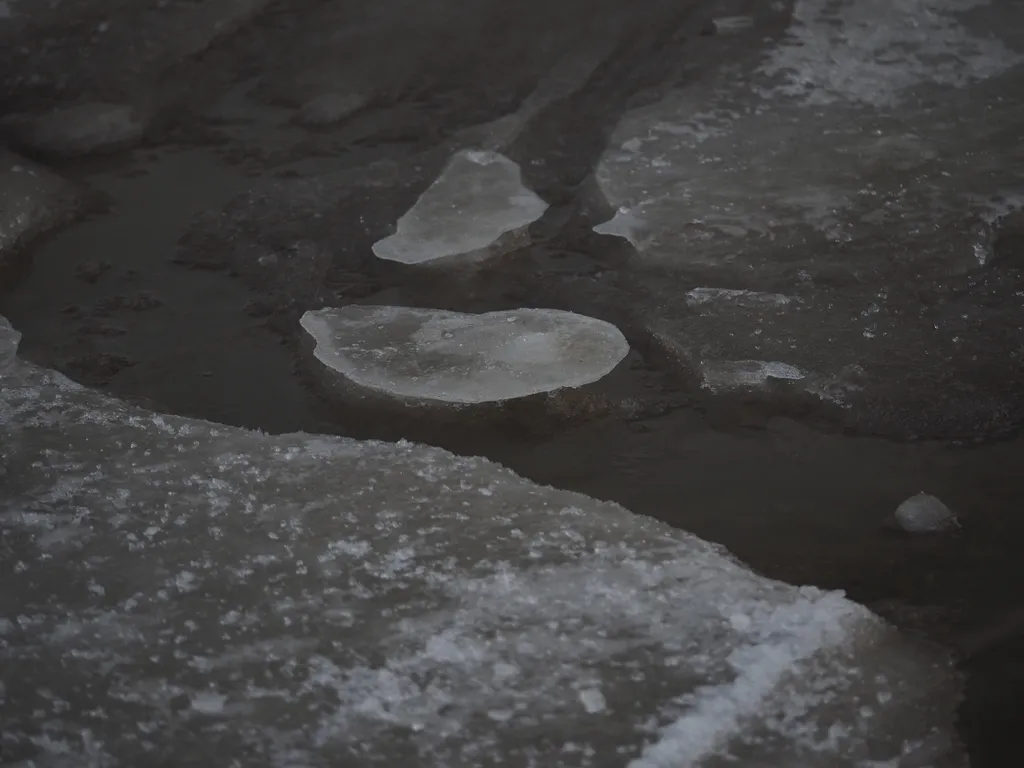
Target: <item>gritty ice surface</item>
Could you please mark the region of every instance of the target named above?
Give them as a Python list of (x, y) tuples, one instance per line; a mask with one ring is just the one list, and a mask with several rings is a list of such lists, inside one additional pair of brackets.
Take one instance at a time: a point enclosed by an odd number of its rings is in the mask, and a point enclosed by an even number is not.
[(687, 300), (692, 306), (697, 306), (719, 302), (727, 302), (745, 306), (757, 307), (761, 306), (782, 307), (790, 304), (793, 299), (783, 294), (758, 292), (741, 289), (727, 289), (698, 287), (687, 292)]
[(522, 183), (520, 168), (516, 163), (495, 152), (483, 150), (465, 150), (457, 153), (434, 182), (397, 224), (396, 233), (375, 243), (372, 250), (379, 258), (409, 264), (425, 263), (452, 257), (476, 258), (490, 254), (489, 247), (498, 245), (503, 236), (521, 235), (528, 226), (540, 218), (549, 206)]
[(0, 148), (0, 268), (11, 253), (33, 237), (69, 219), (80, 207), (82, 200), (73, 184), (43, 167), (16, 154)]
[(387, 444), (311, 435), (270, 436), (136, 409), (71, 383), (59, 375), (19, 362), (0, 387), (0, 527), (5, 571), (0, 592), (0, 744), (6, 765), (75, 765), (394, 766), (686, 766), (753, 765), (868, 768), (921, 748), (946, 750), (934, 768), (966, 765), (951, 741), (955, 689), (949, 661), (911, 644), (867, 611), (836, 594), (784, 585), (756, 575), (710, 544), (610, 504), (533, 484), (492, 463), (409, 443)]
[(906, 89), (925, 83), (961, 87), (995, 76), (1024, 61), (1024, 57), (990, 34), (976, 33), (963, 24), (958, 15), (989, 4), (990, 0), (864, 0), (833, 2), (818, 0), (796, 0), (793, 11), (793, 24), (785, 41), (773, 50), (760, 69), (769, 76), (783, 76), (784, 84), (776, 87), (779, 93), (806, 99), (811, 104), (826, 104), (839, 99), (880, 106), (895, 103)]
[[(882, 224), (912, 233), (946, 212), (983, 214), (979, 200), (1020, 184), (1005, 151), (1017, 151), (998, 138), (1019, 123), (1022, 104), (1019, 72), (1024, 56), (1009, 49), (995, 30), (970, 28), (960, 13), (987, 4), (976, 0), (839, 0), (835, 2), (799, 0), (785, 35), (774, 41), (755, 27), (736, 36), (734, 64), (707, 72), (701, 81), (670, 93), (660, 101), (625, 115), (595, 173), (598, 186), (617, 211), (613, 221), (643, 220), (642, 231), (629, 234), (632, 242), (653, 258), (662, 250), (683, 262), (704, 258), (720, 261), (751, 246), (733, 238), (779, 238), (798, 228), (812, 228), (833, 242), (850, 242)], [(921, 93), (943, 92), (941, 100), (921, 102)], [(985, 110), (975, 109), (971, 94), (986, 101)], [(611, 221), (594, 229), (617, 234)], [(965, 141), (965, 125), (977, 124)]]
[(478, 314), (467, 314), (438, 310), (382, 306), (352, 306), (306, 312), (300, 324), (316, 343), (315, 356), (323, 364), (356, 385), (399, 398), (460, 404), (493, 403), (593, 383), (609, 373), (629, 353), (629, 345), (619, 330), (609, 323), (573, 313), (547, 309), (526, 309)]
[[(595, 184), (614, 217), (594, 228), (598, 233), (623, 236), (634, 246), (630, 273), (635, 323), (660, 337), (689, 361), (687, 381), (699, 381), (698, 368), (732, 365), (731, 361), (780, 361), (806, 372), (816, 382), (846, 379), (845, 371), (859, 370), (854, 386), (844, 388), (844, 425), (866, 432), (905, 437), (967, 437), (1002, 434), (1024, 419), (1021, 391), (1024, 363), (1004, 353), (1017, 345), (1024, 285), (998, 263), (999, 231), (1009, 215), (1021, 209), (1024, 115), (1024, 60), (1019, 53), (1024, 5), (991, 6), (971, 0), (799, 0), (787, 18), (787, 5), (734, 0), (729, 11), (754, 20), (715, 41), (718, 56), (658, 101), (632, 110), (621, 119), (595, 171)], [(691, 290), (696, 283), (716, 287), (716, 294)], [(777, 406), (773, 386), (762, 402)]]

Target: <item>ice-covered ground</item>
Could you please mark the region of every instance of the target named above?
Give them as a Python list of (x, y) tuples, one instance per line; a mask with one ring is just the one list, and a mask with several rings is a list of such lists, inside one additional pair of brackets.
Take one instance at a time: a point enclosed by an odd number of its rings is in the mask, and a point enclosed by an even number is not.
[[(747, 23), (732, 24), (708, 52), (709, 63), (663, 97), (624, 115), (595, 171), (596, 186), (615, 214), (595, 231), (625, 238), (632, 244), (637, 320), (679, 365), (711, 395), (739, 388), (776, 406), (788, 398), (835, 413), (837, 418), (860, 430), (905, 436), (964, 436), (1005, 432), (1024, 416), (1018, 396), (1024, 372), (1019, 356), (1003, 354), (1018, 345), (1022, 290), (1016, 258), (1002, 236), (1024, 206), (1020, 136), (1024, 126), (1024, 16), (1019, 3), (991, 3), (984, 0), (800, 0), (790, 3), (722, 2)], [(679, 294), (693, 287), (727, 289), (716, 301), (679, 302)], [(734, 301), (735, 292), (781, 294), (786, 301), (753, 304)], [(800, 375), (748, 377), (751, 366), (796, 371)]]
[(834, 593), (788, 586), (756, 575), (711, 544), (607, 503), (531, 483), (492, 463), (409, 443), (389, 444), (301, 434), (276, 437), (140, 410), (10, 357), (18, 335), (0, 323), (0, 543), (4, 573), (0, 595), (0, 745), (4, 764), (25, 766), (211, 764), (246, 766), (409, 765), (432, 766), (538, 765), (659, 767), (704, 766), (900, 766), (907, 752), (935, 767), (965, 765), (951, 733), (957, 687), (946, 658), (909, 643), (865, 609)]

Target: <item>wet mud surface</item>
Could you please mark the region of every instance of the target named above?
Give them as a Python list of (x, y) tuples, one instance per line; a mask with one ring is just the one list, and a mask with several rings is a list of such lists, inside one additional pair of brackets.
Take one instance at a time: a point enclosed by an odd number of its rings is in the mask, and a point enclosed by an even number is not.
[[(376, 53), (357, 49), (338, 62), (318, 28), (344, 28), (335, 4), (306, 2), (307, 18), (278, 5), (209, 49), (201, 35), (187, 44), (188, 65), (146, 58), (96, 98), (134, 99), (141, 87), (129, 77), (158, 68), (162, 102), (146, 104), (153, 121), (142, 147), (90, 159), (46, 159), (47, 167), (105, 197), (106, 208), (35, 243), (23, 268), (4, 272), (0, 310), (24, 336), (20, 354), (84, 383), (167, 412), (274, 432), (327, 432), (363, 438), (412, 439), (499, 461), (531, 480), (609, 500), (722, 544), (757, 570), (786, 582), (841, 589), (904, 629), (962, 649), (968, 678), (961, 728), (976, 767), (1017, 765), (1017, 735), (1024, 722), (1024, 563), (1021, 557), (1024, 441), (1012, 436), (1017, 424), (1001, 424), (1004, 440), (897, 441), (844, 434), (834, 419), (798, 399), (781, 410), (742, 394), (710, 403), (675, 374), (656, 338), (636, 320), (629, 244), (590, 229), (608, 217), (588, 184), (610, 133), (627, 107), (637, 107), (687, 76), (695, 44), (708, 45), (708, 12), (675, 13), (652, 2), (649, 17), (624, 30), (621, 15), (593, 13), (593, 28), (571, 31), (573, 16), (520, 33), (535, 40), (530, 67), (511, 67), (523, 51), (497, 44), (479, 61), (457, 43), (424, 72), (402, 64), (375, 69), (379, 81), (340, 83), (326, 76)], [(543, 306), (585, 313), (618, 324), (634, 347), (628, 359), (598, 387), (599, 398), (619, 405), (587, 423), (521, 429), (409, 419), (383, 410), (344, 409), (324, 398), (309, 375), (297, 321), (304, 310), (345, 303), (394, 304), (476, 312)], [(497, 149), (522, 165), (525, 183), (552, 206), (531, 229), (531, 243), (495, 262), (463, 270), (416, 270), (377, 260), (370, 251), (425, 189), (454, 150), (469, 144)], [(913, 538), (886, 525), (898, 503), (921, 490), (938, 496), (958, 514), (963, 526), (955, 532)], [(2, 97), (20, 111), (47, 107), (69, 86), (43, 66), (37, 84), (8, 81)], [(572, 63), (582, 84), (536, 86), (567, 51), (581, 53)], [(1011, 267), (1020, 247), (1009, 226), (996, 246)], [(510, 21), (498, 17), (476, 31), (474, 52)], [(685, 302), (684, 292), (658, 285), (663, 301)], [(361, 24), (386, 23), (364, 8)], [(232, 19), (258, 2), (223, 11)], [(443, 33), (448, 16), (441, 12), (432, 23)], [(478, 74), (517, 71), (504, 79)]]

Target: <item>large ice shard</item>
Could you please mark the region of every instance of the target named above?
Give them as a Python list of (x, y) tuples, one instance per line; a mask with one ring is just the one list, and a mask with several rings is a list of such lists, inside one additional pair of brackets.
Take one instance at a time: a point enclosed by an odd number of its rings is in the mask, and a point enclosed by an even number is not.
[(411, 209), (398, 220), (396, 233), (373, 244), (373, 251), (379, 258), (410, 264), (432, 263), (457, 256), (463, 262), (501, 254), (525, 244), (526, 229), (543, 215), (548, 205), (522, 184), (519, 166), (504, 156), (488, 150), (463, 150), (454, 156), (438, 178), (420, 197)]
[(332, 372), (360, 387), (405, 400), (463, 404), (495, 403), (590, 384), (607, 375), (627, 354), (630, 346), (619, 330), (607, 322), (569, 312), (547, 309), (526, 309), (478, 314), (403, 307), (357, 305), (306, 312), (300, 323), (315, 343), (314, 356)]
[(434, 448), (310, 435), (272, 436), (141, 410), (71, 383), (61, 375), (18, 362), (0, 386), (0, 528), (7, 567), (0, 589), (0, 726), (5, 763), (30, 766), (105, 765), (370, 766), (636, 766), (798, 765), (816, 768), (892, 765), (903, 755), (936, 768), (965, 766), (951, 729), (957, 688), (947, 659), (909, 642), (865, 609), (834, 593), (785, 585), (754, 574), (713, 545), (608, 503), (537, 485), (483, 459), (462, 458)]

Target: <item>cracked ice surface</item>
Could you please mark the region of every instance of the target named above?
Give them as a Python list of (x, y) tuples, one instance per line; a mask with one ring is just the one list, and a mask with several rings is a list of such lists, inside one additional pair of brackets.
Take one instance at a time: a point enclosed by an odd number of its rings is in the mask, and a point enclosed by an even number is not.
[(324, 366), (360, 386), (396, 397), (456, 403), (498, 402), (595, 382), (610, 372), (629, 352), (629, 344), (618, 329), (609, 323), (573, 313), (547, 309), (527, 309), (479, 314), (468, 314), (441, 310), (383, 306), (350, 306), (306, 312), (301, 319), (302, 326), (316, 342), (315, 356)]
[[(6, 670), (0, 693), (0, 743), (7, 764), (132, 766), (158, 762), (247, 766), (567, 766), (716, 766), (728, 755), (763, 765), (869, 766), (915, 749), (942, 752), (949, 744), (956, 687), (947, 660), (913, 646), (867, 611), (836, 594), (788, 586), (755, 575), (714, 546), (610, 504), (531, 483), (483, 459), (457, 457), (436, 448), (297, 434), (275, 437), (137, 409), (72, 383), (58, 374), (20, 363), (6, 373), (0, 391), (0, 465), (6, 470), (0, 504), (4, 574), (0, 603), (0, 657)], [(958, 750), (928, 764), (962, 766)]]
[(516, 239), (524, 236), (526, 228), (541, 217), (548, 206), (543, 200), (522, 184), (520, 166), (500, 154), (486, 150), (464, 150), (455, 154), (441, 174), (397, 223), (396, 233), (375, 243), (372, 250), (379, 258), (409, 264), (420, 264), (453, 257), (472, 259), (501, 253), (515, 247)]

